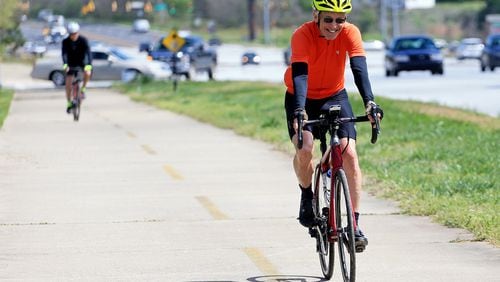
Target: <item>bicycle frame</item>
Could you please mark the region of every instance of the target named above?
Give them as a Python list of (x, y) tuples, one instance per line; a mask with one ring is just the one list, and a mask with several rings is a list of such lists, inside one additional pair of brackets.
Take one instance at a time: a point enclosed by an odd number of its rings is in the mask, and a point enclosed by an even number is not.
[[(303, 141), (302, 129), (305, 124), (324, 126), (329, 128), (323, 130), (322, 134), (320, 147), (322, 155), (320, 162), (321, 172), (324, 173), (331, 169), (331, 174), (332, 178), (343, 166), (342, 150), (339, 138), (337, 134), (340, 124), (350, 122), (354, 122), (369, 121), (368, 116), (364, 116), (340, 118), (340, 106), (334, 105), (330, 107), (326, 116), (321, 117), (317, 120), (299, 122), (298, 139), (298, 144), (299, 148), (302, 147), (302, 139)], [(330, 181), (330, 211), (328, 215), (328, 225), (332, 227), (336, 226), (335, 221), (336, 216), (335, 211), (335, 196), (336, 192), (335, 181)], [(372, 114), (372, 116), (376, 122), (375, 128), (372, 128), (372, 143), (376, 142), (379, 131), (379, 127), (378, 118), (375, 117), (376, 114)], [(339, 230), (332, 228), (328, 232), (330, 242), (337, 240)], [(327, 132), (331, 136), (330, 144), (327, 149), (326, 142), (326, 136)], [(354, 230), (358, 229), (354, 220), (353, 225)], [(351, 203), (352, 207), (352, 199), (349, 199)], [(354, 219), (354, 210), (352, 216)]]
[(77, 77), (76, 76), (73, 80), (72, 85), (72, 92), (73, 96), (72, 98), (76, 100), (80, 101), (80, 85), (81, 79), (80, 79)]
[[(343, 162), (341, 144), (336, 132), (338, 128), (338, 127), (329, 130), (333, 130), (331, 137), (330, 145), (326, 150), (324, 144), (321, 145), (322, 157), (320, 161), (321, 172), (324, 173), (331, 169), (331, 173), (332, 179), (339, 169), (343, 168)], [(332, 227), (336, 226), (335, 218), (336, 218), (335, 200), (336, 190), (335, 181), (330, 181), (330, 211), (328, 215), (328, 225)], [(339, 231), (334, 228), (331, 228), (328, 233), (328, 238), (331, 243), (337, 240)], [(353, 221), (353, 227), (355, 231), (357, 227), (355, 221)], [(352, 199), (348, 199), (351, 201), (351, 207), (352, 205)], [(352, 215), (354, 219), (354, 210)], [(325, 142), (323, 139), (321, 142)]]
[(73, 113), (74, 121), (78, 121), (79, 119), (80, 114), (81, 98), (81, 87), (80, 85), (83, 81), (81, 77), (82, 73), (80, 68), (71, 68), (76, 72), (73, 74), (73, 78), (71, 88), (71, 96), (73, 104), (73, 106), (71, 110)]

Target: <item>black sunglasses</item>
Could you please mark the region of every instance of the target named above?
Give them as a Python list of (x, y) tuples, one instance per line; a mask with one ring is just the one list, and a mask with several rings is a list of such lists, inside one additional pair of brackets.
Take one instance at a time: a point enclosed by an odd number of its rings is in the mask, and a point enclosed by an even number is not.
[(324, 17), (323, 20), (324, 23), (333, 23), (335, 20), (335, 23), (340, 24), (342, 24), (346, 22), (346, 17), (340, 18), (335, 18), (335, 19), (331, 17)]

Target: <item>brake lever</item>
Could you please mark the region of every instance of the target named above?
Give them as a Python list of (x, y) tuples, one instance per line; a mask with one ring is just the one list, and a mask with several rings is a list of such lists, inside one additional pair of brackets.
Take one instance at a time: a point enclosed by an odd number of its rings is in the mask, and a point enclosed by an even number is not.
[[(378, 136), (380, 133), (380, 121), (377, 114), (378, 113), (378, 109), (377, 105), (373, 105), (370, 114), (375, 122), (372, 122), (372, 131), (371, 143), (374, 144), (377, 142)], [(374, 128), (373, 126), (374, 124), (375, 126)]]

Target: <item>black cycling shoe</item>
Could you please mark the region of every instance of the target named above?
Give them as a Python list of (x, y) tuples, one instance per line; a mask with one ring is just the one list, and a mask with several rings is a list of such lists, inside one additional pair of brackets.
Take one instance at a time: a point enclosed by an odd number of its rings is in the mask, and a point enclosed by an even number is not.
[(360, 231), (359, 226), (355, 232), (355, 250), (358, 254), (359, 253), (363, 252), (368, 244), (368, 240), (361, 230)]
[(312, 198), (304, 197), (302, 197), (300, 206), (299, 215), (298, 219), (301, 225), (308, 228), (313, 226), (315, 221), (315, 218), (312, 205), (313, 205)]

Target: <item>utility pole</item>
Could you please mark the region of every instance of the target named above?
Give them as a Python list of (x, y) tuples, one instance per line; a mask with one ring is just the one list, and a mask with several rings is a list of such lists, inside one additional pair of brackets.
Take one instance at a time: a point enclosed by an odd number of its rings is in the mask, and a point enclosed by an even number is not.
[(387, 44), (388, 43), (388, 39), (387, 28), (388, 28), (387, 21), (387, 0), (381, 0), (380, 5), (380, 27), (381, 31), (382, 41)]
[(263, 14), (263, 18), (264, 24), (263, 22), (264, 30), (264, 40), (265, 44), (269, 44), (270, 42), (270, 13), (269, 8), (270, 10), (269, 4), (269, 0), (264, 0)]
[(392, 18), (393, 34), (393, 38), (397, 36), (399, 36), (400, 32), (399, 23), (399, 10), (401, 6), (401, 1), (399, 0), (392, 0), (392, 4), (391, 2), (392, 8), (392, 12), (393, 20)]
[(255, 40), (256, 35), (255, 34), (255, 10), (256, 4), (255, 0), (247, 0), (248, 8), (248, 21), (249, 35), (248, 40), (251, 41)]

